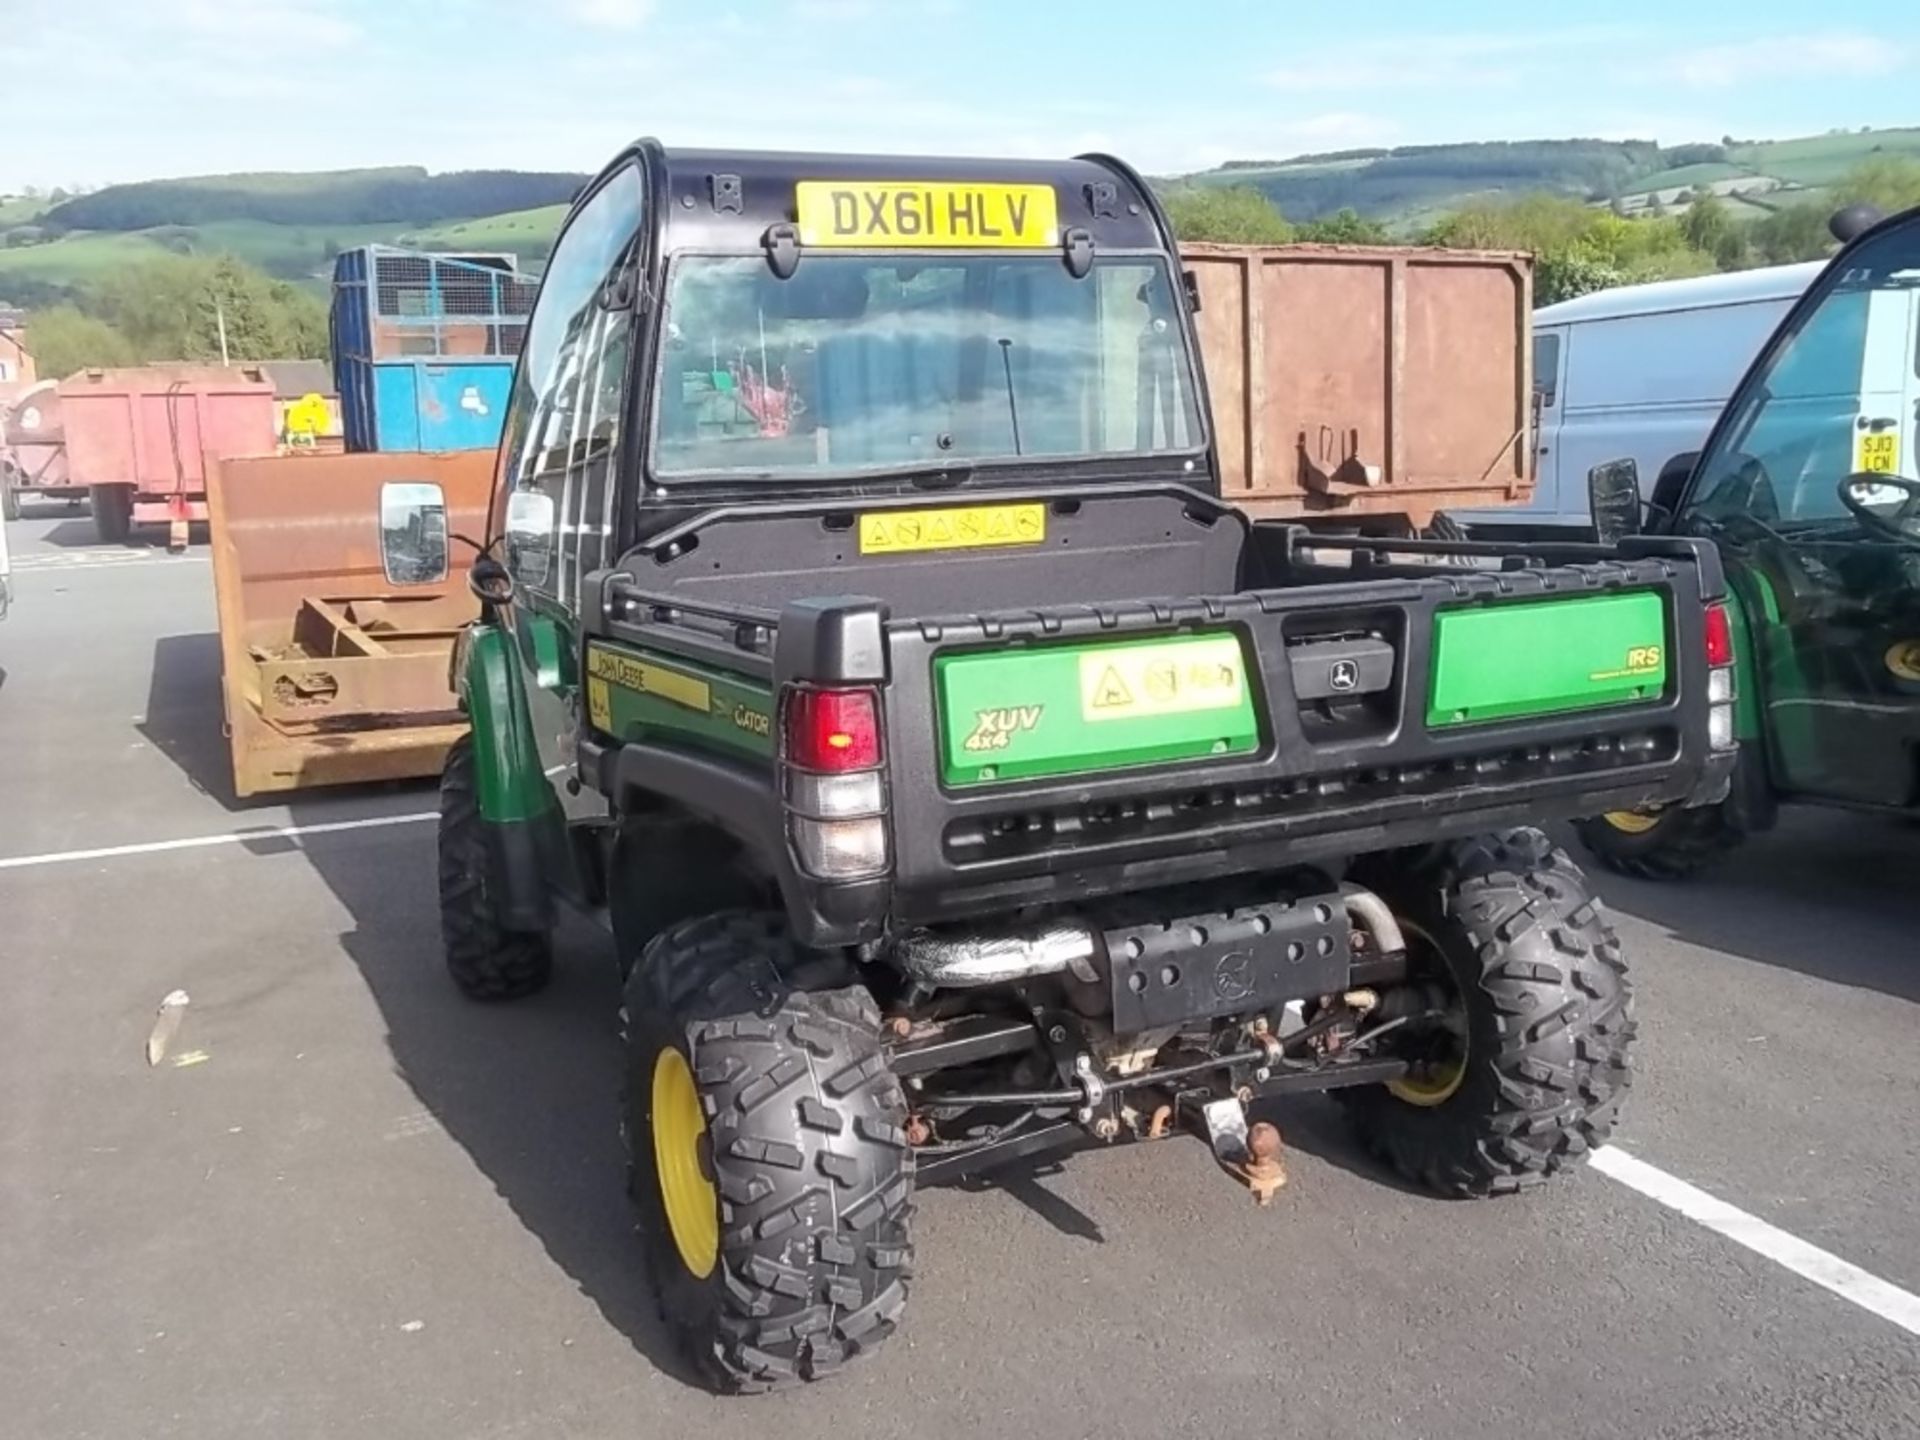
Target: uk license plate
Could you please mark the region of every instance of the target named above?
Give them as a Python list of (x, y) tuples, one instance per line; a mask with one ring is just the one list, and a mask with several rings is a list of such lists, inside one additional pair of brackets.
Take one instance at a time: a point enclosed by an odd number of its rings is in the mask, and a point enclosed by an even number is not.
[(1059, 242), (1058, 203), (1051, 185), (930, 182), (867, 183), (805, 180), (795, 185), (796, 215), (802, 245), (824, 247), (1055, 248)]
[(1856, 470), (1861, 473), (1894, 474), (1899, 471), (1899, 438), (1897, 432), (1865, 433), (1859, 437)]

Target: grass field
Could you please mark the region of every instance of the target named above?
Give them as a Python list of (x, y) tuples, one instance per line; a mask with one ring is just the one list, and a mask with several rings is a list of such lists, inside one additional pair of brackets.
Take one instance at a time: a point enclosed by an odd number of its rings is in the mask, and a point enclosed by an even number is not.
[(1735, 165), (1724, 163), (1701, 163), (1662, 170), (1636, 181), (1629, 194), (1636, 195), (1677, 188), (1685, 188), (1733, 179), (1752, 172)]
[(17, 248), (0, 248), (0, 282), (10, 277), (52, 284), (88, 284), (111, 270), (167, 253), (166, 248), (142, 233), (89, 232), (70, 235), (51, 243)]
[(524, 260), (544, 251), (557, 233), (567, 211), (565, 205), (553, 205), (480, 218), (436, 227), (408, 235), (407, 242), (424, 248), (437, 249), (516, 252)]
[(1743, 168), (1810, 186), (1828, 185), (1842, 178), (1848, 171), (1879, 154), (1895, 154), (1920, 159), (1920, 127), (1818, 136), (1735, 147), (1729, 154), (1733, 162)]

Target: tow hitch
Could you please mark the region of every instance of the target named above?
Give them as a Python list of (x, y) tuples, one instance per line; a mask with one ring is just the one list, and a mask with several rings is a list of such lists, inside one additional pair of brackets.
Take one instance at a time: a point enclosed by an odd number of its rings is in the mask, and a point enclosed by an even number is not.
[(1282, 1144), (1280, 1133), (1273, 1124), (1263, 1121), (1248, 1126), (1243, 1102), (1235, 1095), (1206, 1103), (1201, 1112), (1207, 1138), (1215, 1158), (1228, 1173), (1246, 1183), (1259, 1206), (1269, 1205), (1275, 1193), (1288, 1182), (1281, 1156)]

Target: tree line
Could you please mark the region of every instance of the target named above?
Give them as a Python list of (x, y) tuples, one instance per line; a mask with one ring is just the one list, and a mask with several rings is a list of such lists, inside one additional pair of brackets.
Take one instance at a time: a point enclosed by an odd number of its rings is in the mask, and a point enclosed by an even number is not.
[(1535, 299), (1541, 305), (1612, 286), (1823, 258), (1833, 248), (1827, 221), (1840, 206), (1864, 201), (1889, 214), (1920, 205), (1920, 161), (1888, 154), (1863, 162), (1822, 198), (1783, 205), (1756, 221), (1738, 219), (1726, 199), (1699, 191), (1680, 213), (1654, 213), (1630, 217), (1568, 197), (1537, 193), (1471, 204), (1429, 223), (1410, 236), (1394, 237), (1383, 224), (1346, 209), (1315, 222), (1292, 224), (1264, 194), (1249, 187), (1187, 188), (1168, 197), (1166, 206), (1182, 240), (1251, 244), (1319, 243), (1406, 244), (1532, 252), (1535, 257)]
[(29, 312), (25, 341), (43, 378), (61, 378), (85, 368), (173, 361), (219, 362), (224, 324), (227, 357), (234, 362), (325, 357), (328, 343), (327, 309), (318, 297), (296, 285), (276, 279), (230, 255), (158, 257), (121, 270), (65, 300)]
[(131, 231), (163, 226), (192, 226), (227, 220), (252, 220), (287, 225), (426, 224), (567, 203), (588, 179), (583, 175), (557, 172), (475, 171), (429, 175), (421, 166), (307, 174), (239, 175), (151, 181), (110, 186), (51, 207), (35, 222), (51, 235), (71, 230)]

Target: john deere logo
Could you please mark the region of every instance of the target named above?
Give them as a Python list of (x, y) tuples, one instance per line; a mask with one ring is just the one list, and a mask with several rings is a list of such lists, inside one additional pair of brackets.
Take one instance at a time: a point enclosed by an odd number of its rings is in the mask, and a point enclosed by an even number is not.
[(1359, 683), (1359, 670), (1357, 664), (1350, 660), (1339, 660), (1332, 663), (1329, 674), (1329, 684), (1331, 689), (1337, 692), (1352, 692)]

